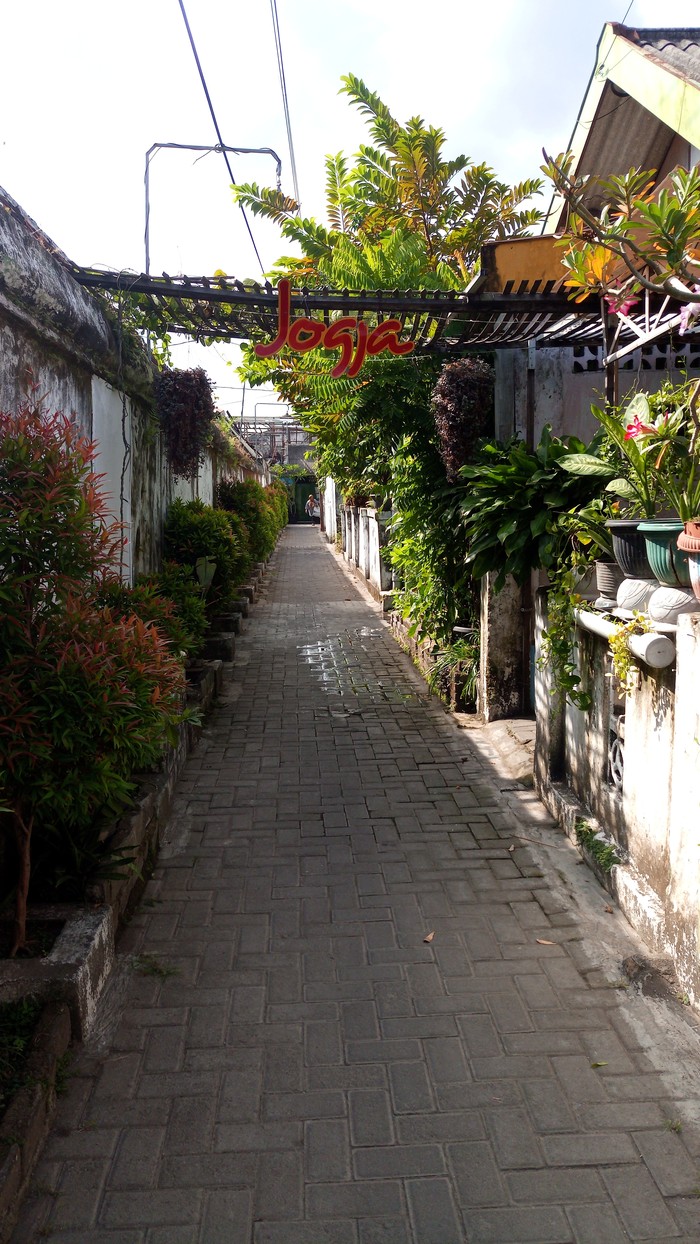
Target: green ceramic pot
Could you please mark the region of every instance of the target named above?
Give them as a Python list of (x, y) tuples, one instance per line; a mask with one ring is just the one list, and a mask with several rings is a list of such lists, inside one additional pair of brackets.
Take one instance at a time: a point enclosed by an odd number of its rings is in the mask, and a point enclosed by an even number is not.
[(677, 547), (678, 536), (683, 530), (683, 524), (680, 520), (660, 519), (651, 519), (640, 523), (639, 531), (644, 535), (648, 559), (655, 577), (664, 585), (675, 587), (690, 587), (691, 584), (687, 553)]

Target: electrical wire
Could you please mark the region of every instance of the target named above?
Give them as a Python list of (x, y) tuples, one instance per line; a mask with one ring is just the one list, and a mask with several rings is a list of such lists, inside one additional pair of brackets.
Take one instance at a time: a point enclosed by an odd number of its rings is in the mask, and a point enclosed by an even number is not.
[(300, 208), (300, 199), (289, 108), (279, 23), (276, 0), (270, 0), (273, 29), (280, 81), (290, 159), (290, 163), (295, 199)]
[[(207, 102), (216, 134), (232, 185), (237, 185), (231, 166), (228, 154), (224, 149), (225, 146), (212, 101), (185, 9), (184, 0), (178, 0), (179, 5), (201, 82)], [(243, 203), (239, 205), (244, 220), (250, 240), (261, 270), (264, 274), (265, 270), (252, 231)]]

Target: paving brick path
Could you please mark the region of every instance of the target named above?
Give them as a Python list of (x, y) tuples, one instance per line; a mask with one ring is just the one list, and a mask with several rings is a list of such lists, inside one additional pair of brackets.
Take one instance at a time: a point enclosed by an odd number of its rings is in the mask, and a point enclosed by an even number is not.
[(235, 689), (218, 709), (183, 776), (171, 837), (142, 907), (122, 941), (123, 984), (107, 1049), (80, 1055), (14, 1241), (65, 1244), (496, 1244), (619, 1244), (626, 1240), (699, 1241), (698, 1148), (691, 1129), (677, 1130), (672, 1077), (657, 1070), (625, 1016), (623, 994), (588, 963), (585, 931), (522, 845), (513, 847), (514, 811), (501, 801), (488, 768), (453, 725), (312, 528), (285, 532), (241, 652)]

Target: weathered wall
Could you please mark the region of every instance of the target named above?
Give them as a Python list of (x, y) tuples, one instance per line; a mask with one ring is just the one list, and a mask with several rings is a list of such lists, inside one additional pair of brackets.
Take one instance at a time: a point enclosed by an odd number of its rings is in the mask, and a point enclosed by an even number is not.
[[(545, 425), (550, 424), (555, 435), (576, 435), (585, 441), (590, 440), (600, 426), (590, 412), (591, 404), (604, 405), (605, 379), (597, 353), (585, 348), (547, 349), (538, 347), (534, 353), (534, 443), (538, 442)], [(495, 393), (496, 437), (506, 440), (514, 435), (526, 440), (528, 350), (498, 351), (495, 364), (496, 382)], [(681, 358), (691, 374), (700, 369), (700, 348), (697, 344), (669, 353), (662, 346), (636, 352), (619, 372), (620, 401), (636, 387), (655, 392), (669, 376), (675, 381), (683, 380), (681, 372), (670, 368), (670, 364)]]
[[(41, 400), (47, 409), (69, 412), (83, 433), (98, 443), (96, 463), (113, 517), (124, 522), (127, 539), (123, 566), (126, 578), (158, 569), (161, 559), (163, 518), (171, 498), (198, 496), (210, 505), (214, 497), (217, 464), (210, 453), (194, 483), (174, 479), (165, 460), (151, 405), (152, 374), (149, 359), (138, 343), (121, 352), (115, 334), (99, 303), (71, 277), (65, 256), (0, 188), (0, 312), (0, 409), (13, 409), (27, 399)], [(263, 483), (270, 483), (263, 465), (252, 473)]]
[[(594, 702), (587, 713), (567, 705), (563, 732), (551, 693), (552, 675), (547, 667), (537, 669), (537, 726), (535, 784), (542, 798), (571, 830), (577, 815), (598, 824), (618, 846), (622, 863), (614, 867), (610, 879), (623, 911), (656, 952), (672, 958), (683, 992), (700, 1002), (700, 685), (700, 613), (682, 616), (676, 636), (676, 666), (655, 672), (640, 663), (637, 687), (622, 703), (617, 699), (610, 675), (610, 656), (607, 640), (577, 630), (577, 660), (583, 686)], [(624, 710), (624, 771), (621, 789), (613, 783), (609, 756), (614, 722)], [(543, 592), (538, 603), (538, 652), (545, 620), (546, 598)]]
[[(377, 511), (370, 507), (343, 507), (341, 511), (341, 544), (344, 558), (376, 599), (381, 602), (385, 612), (392, 608), (392, 573), (384, 553), (386, 542), (386, 529), (391, 513)], [(326, 539), (332, 539), (326, 527)]]

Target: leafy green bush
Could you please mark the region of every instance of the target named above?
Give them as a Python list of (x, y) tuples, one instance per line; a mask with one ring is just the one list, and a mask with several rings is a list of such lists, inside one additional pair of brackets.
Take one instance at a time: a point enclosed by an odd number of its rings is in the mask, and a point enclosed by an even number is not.
[(454, 625), (471, 625), (479, 614), (471, 574), (464, 564), (464, 538), (457, 503), (462, 488), (447, 483), (431, 402), (439, 365), (437, 360), (423, 359), (413, 368), (386, 365), (366, 387), (367, 401), (375, 388), (378, 419), (385, 442), (383, 453), (391, 468), (390, 490), (393, 515), (390, 526), (388, 556), (401, 584), (395, 596), (396, 607), (410, 621), (413, 632), (437, 642), (441, 649), (452, 645)]
[(107, 525), (105, 507), (92, 466), (95, 449), (62, 414), (46, 415), (39, 408), (25, 405), (17, 412), (0, 412), (0, 641), (4, 658), (0, 666), (0, 825), (5, 841), (3, 865), (17, 879), (13, 954), (26, 945), (26, 906), (30, 883), (33, 840), (44, 850), (49, 838), (61, 844), (69, 832), (79, 833), (98, 850), (100, 818), (123, 806), (131, 790), (127, 774), (155, 762), (181, 716), (182, 669), (157, 630), (134, 617), (118, 619), (95, 605), (95, 595), (105, 577), (113, 574), (122, 539), (120, 528)]
[(201, 651), (208, 626), (205, 600), (201, 586), (189, 566), (183, 566), (174, 561), (165, 560), (161, 570), (156, 574), (142, 577), (138, 582), (151, 587), (159, 594), (173, 602), (181, 626), (188, 637), (185, 647), (188, 656), (194, 657)]
[(577, 842), (592, 855), (603, 873), (609, 874), (614, 866), (622, 862), (616, 853), (615, 845), (610, 841), (599, 831), (595, 831), (584, 818), (577, 818), (575, 825), (575, 831)]
[(265, 491), (265, 498), (270, 505), (276, 518), (278, 534), (288, 522), (288, 512), (287, 489), (281, 480), (273, 480)]
[(497, 572), (496, 589), (500, 590), (509, 574), (521, 585), (533, 569), (551, 567), (561, 558), (572, 535), (572, 517), (602, 492), (605, 481), (595, 475), (574, 475), (560, 466), (560, 458), (594, 454), (599, 442), (597, 437), (588, 447), (576, 437), (555, 438), (547, 426), (533, 452), (521, 441), (512, 441), (505, 445), (490, 441), (483, 445), (474, 464), (462, 467), (459, 473), (466, 487), (459, 505), (468, 552), (466, 562), (476, 580), (490, 571)]
[(237, 514), (244, 522), (250, 535), (250, 552), (254, 561), (265, 561), (274, 549), (279, 530), (287, 521), (287, 503), (284, 495), (284, 510), (282, 514), (282, 491), (275, 484), (266, 490), (255, 480), (247, 479), (243, 481), (222, 480), (219, 485), (217, 498), (219, 506), (227, 512)]
[(253, 560), (251, 552), (251, 538), (246, 524), (241, 516), (232, 512), (226, 511), (226, 516), (235, 540), (239, 546), (240, 554), (240, 564), (238, 572), (238, 582), (243, 582), (249, 574)]
[(445, 648), (436, 653), (427, 675), (426, 680), (430, 689), (444, 699), (449, 699), (453, 672), (461, 676), (462, 686), (462, 698), (472, 703), (476, 703), (479, 673), (480, 639), (478, 629), (473, 628), (466, 637), (461, 637)]
[(228, 514), (222, 509), (215, 509), (200, 500), (185, 501), (176, 500), (169, 506), (164, 531), (164, 551), (166, 558), (187, 567), (203, 581), (202, 566), (206, 558), (215, 564), (213, 576), (206, 595), (207, 611), (212, 614), (220, 612), (230, 598), (236, 584), (240, 582), (245, 566), (245, 554), (233, 534)]
[(108, 608), (96, 609), (90, 601), (71, 599), (36, 655), (33, 667), (22, 670), (22, 683), (30, 692), (35, 731), (30, 747), (15, 751), (13, 788), (16, 799), (20, 783), (30, 781), (35, 849), (35, 879), (45, 896), (47, 889), (60, 891), (68, 897), (79, 897), (83, 887), (111, 854), (102, 834), (108, 822), (123, 810), (134, 789), (132, 775), (159, 764), (166, 744), (175, 742), (183, 708), (184, 670), (157, 628), (134, 615), (120, 618)]
[(132, 587), (115, 578), (105, 581), (97, 594), (96, 603), (99, 607), (108, 608), (114, 617), (125, 618), (135, 616), (150, 625), (156, 626), (161, 634), (169, 643), (173, 652), (181, 656), (188, 655), (192, 637), (188, 633), (180, 619), (173, 601), (165, 598), (154, 585), (142, 582)]

